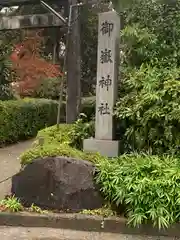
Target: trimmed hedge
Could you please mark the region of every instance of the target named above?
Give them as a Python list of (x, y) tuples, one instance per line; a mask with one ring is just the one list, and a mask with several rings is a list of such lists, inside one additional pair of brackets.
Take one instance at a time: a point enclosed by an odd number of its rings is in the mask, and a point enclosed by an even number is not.
[[(20, 140), (28, 139), (28, 138), (36, 136), (39, 130), (52, 125), (56, 123), (57, 113), (57, 101), (46, 99), (40, 99), (24, 98), (26, 99), (4, 101), (0, 101), (0, 146), (11, 143), (14, 143)], [(81, 112), (84, 112), (89, 119), (94, 115), (95, 109), (95, 101), (94, 97), (88, 98), (82, 100)], [(65, 102), (62, 107), (61, 116), (61, 122), (65, 122)]]
[(16, 141), (27, 139), (31, 137), (36, 136), (37, 132), (44, 127), (53, 125), (56, 121), (57, 111), (57, 102), (52, 100), (42, 99), (23, 99), (19, 100), (0, 101), (0, 145), (5, 145), (3, 144), (18, 142)]

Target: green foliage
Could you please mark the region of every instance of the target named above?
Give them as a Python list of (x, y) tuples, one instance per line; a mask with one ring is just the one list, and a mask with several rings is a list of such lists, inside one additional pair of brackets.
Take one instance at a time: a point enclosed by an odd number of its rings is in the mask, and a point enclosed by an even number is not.
[(96, 71), (97, 65), (96, 67), (97, 57), (97, 43), (98, 19), (97, 14), (94, 9), (89, 8), (89, 6), (83, 6), (85, 7), (81, 7), (81, 36), (82, 42), (81, 46), (82, 58), (82, 66), (81, 64), (82, 72), (82, 92), (84, 96), (88, 96), (92, 94), (95, 94), (96, 76)]
[(83, 152), (77, 149), (82, 149), (83, 139), (94, 136), (94, 121), (88, 122), (88, 120), (92, 118), (94, 114), (95, 104), (94, 98), (85, 98), (82, 102), (82, 111), (86, 112), (89, 115), (81, 114), (82, 118), (78, 120), (75, 124), (60, 124), (58, 129), (56, 125), (54, 126), (48, 127), (38, 132), (38, 134), (32, 148), (24, 152), (20, 157), (22, 165), (25, 165), (40, 157), (55, 156), (63, 156), (92, 161), (92, 162), (96, 162), (100, 160), (101, 156), (99, 154), (87, 153)]
[[(71, 134), (74, 127), (73, 125), (61, 124), (63, 125), (60, 125), (59, 129), (55, 126), (50, 127), (40, 131), (34, 144), (32, 148), (26, 151), (20, 156), (22, 166), (32, 162), (39, 157), (44, 158), (42, 157), (52, 156), (50, 157), (61, 156), (70, 157), (89, 161), (94, 162), (100, 161), (101, 157), (100, 155), (95, 153), (96, 154), (81, 151), (75, 148), (72, 144), (73, 140)], [(38, 140), (39, 138), (43, 138), (43, 140), (41, 144), (39, 144)]]
[(113, 3), (113, 9), (114, 7), (117, 12), (121, 12), (125, 10), (127, 8), (131, 6), (133, 5), (131, 4), (135, 4), (138, 0), (114, 0), (110, 1)]
[(14, 196), (10, 197), (6, 198), (8, 199), (4, 199), (0, 201), (0, 207), (4, 212), (4, 210), (7, 211), (7, 210), (11, 212), (18, 212), (23, 210), (23, 207), (19, 200), (19, 199)]
[(129, 142), (132, 150), (142, 150), (149, 151), (153, 153), (162, 153), (166, 152), (173, 153), (178, 153), (180, 144), (180, 112), (179, 107), (180, 103), (179, 99), (180, 93), (180, 84), (179, 80), (180, 74), (180, 69), (175, 68), (167, 69), (169, 68), (158, 69), (160, 68), (142, 65), (141, 68), (130, 72), (124, 84), (127, 94), (122, 97), (117, 104), (116, 115), (120, 119), (126, 122), (126, 129), (125, 136)]
[(4, 43), (0, 41), (0, 54), (1, 52), (0, 59), (0, 100), (9, 100), (14, 98), (12, 89), (10, 85), (11, 80), (11, 63), (8, 59), (8, 55), (11, 49), (11, 47), (9, 44), (5, 45)]
[(71, 140), (70, 144), (74, 147), (78, 149), (82, 149), (83, 147), (83, 140), (92, 137), (94, 137), (95, 130), (94, 127), (94, 121), (87, 122), (87, 116), (85, 114), (81, 114), (79, 119), (77, 120), (73, 126), (71, 131), (69, 133), (69, 139), (71, 139)]
[(43, 210), (39, 207), (33, 204), (32, 204), (28, 210), (31, 212), (35, 213), (44, 214), (48, 213), (48, 211)]
[(124, 11), (124, 28), (121, 32), (122, 41), (121, 64), (121, 83), (118, 102), (116, 108), (115, 114), (121, 126), (121, 139), (126, 151), (133, 150), (141, 151), (141, 150), (150, 152), (154, 154), (167, 152), (171, 154), (179, 153), (179, 130), (180, 126), (179, 117), (179, 102), (178, 98), (180, 90), (179, 85), (180, 55), (179, 49), (180, 47), (180, 33), (179, 29), (180, 15), (180, 1), (169, 2), (164, 0), (160, 1), (153, 1), (137, 0)]
[(173, 2), (164, 0), (161, 1), (157, 0), (156, 1), (152, 0), (148, 1), (144, 0), (135, 0), (131, 6), (124, 11), (124, 28), (122, 32), (122, 48), (125, 58), (125, 62), (132, 66), (139, 66), (143, 63), (148, 63), (155, 64), (159, 66), (179, 66), (180, 53), (178, 50), (180, 46), (180, 39), (179, 41), (180, 33), (179, 27), (180, 15), (180, 1), (178, 0)]
[(21, 203), (19, 199), (14, 196), (9, 196), (11, 197), (8, 197), (0, 201), (0, 211), (9, 211), (15, 213), (15, 212), (19, 212), (24, 210), (28, 210), (30, 212), (42, 214), (44, 214), (48, 213), (47, 211), (43, 210), (39, 207), (33, 204), (30, 207), (30, 208), (25, 209), (23, 205)]
[(21, 164), (24, 165), (25, 165), (40, 157), (41, 158), (49, 156), (50, 157), (60, 156), (71, 157), (81, 159), (81, 152), (73, 148), (72, 148), (67, 144), (58, 144), (52, 143), (54, 144), (45, 144), (42, 146), (38, 146), (34, 148), (30, 149), (21, 155)]
[(131, 155), (123, 155), (117, 159), (110, 161), (107, 159), (102, 160), (97, 164), (98, 172), (96, 178), (97, 183), (101, 185), (101, 190), (108, 201), (115, 203), (119, 207), (121, 205), (125, 206), (126, 211), (126, 215), (128, 218), (128, 222), (134, 226), (138, 226), (143, 223), (152, 222), (154, 226), (161, 228), (168, 227), (172, 224), (179, 221), (180, 214), (179, 213), (180, 196), (179, 192), (180, 184), (180, 177), (179, 170), (180, 168), (179, 159), (167, 156), (161, 157), (149, 155), (143, 155), (133, 154)]
[(48, 79), (43, 79), (42, 83), (40, 85), (35, 91), (33, 94), (33, 97), (42, 98), (57, 100), (59, 99), (60, 90), (61, 80), (60, 78), (46, 78)]
[(44, 143), (50, 144), (51, 143), (63, 143), (68, 144), (70, 143), (72, 138), (71, 137), (69, 133), (71, 133), (72, 129), (73, 129), (73, 125), (71, 124), (60, 124), (58, 130), (57, 125), (52, 126), (41, 130), (41, 131), (38, 132), (37, 139), (39, 138), (43, 138), (44, 139)]
[(80, 108), (81, 113), (85, 114), (87, 118), (88, 121), (91, 121), (95, 116), (95, 109), (96, 97), (94, 96), (90, 97), (87, 97), (82, 99), (81, 106), (81, 110)]
[(21, 140), (26, 139), (30, 137), (36, 136), (37, 132), (41, 129), (47, 126), (53, 125), (56, 121), (57, 109), (57, 102), (52, 100), (40, 99), (23, 99), (25, 100), (20, 100), (12, 101), (14, 100), (6, 101), (0, 101), (0, 144), (12, 143)]

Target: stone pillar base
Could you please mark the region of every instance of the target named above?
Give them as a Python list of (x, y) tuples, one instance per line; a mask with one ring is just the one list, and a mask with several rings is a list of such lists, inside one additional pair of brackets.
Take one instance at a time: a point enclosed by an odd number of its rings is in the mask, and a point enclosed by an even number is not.
[(111, 157), (115, 157), (119, 156), (119, 141), (109, 140), (100, 140), (92, 138), (90, 139), (85, 139), (83, 142), (83, 147), (84, 151), (93, 152), (97, 152), (101, 154), (102, 156)]

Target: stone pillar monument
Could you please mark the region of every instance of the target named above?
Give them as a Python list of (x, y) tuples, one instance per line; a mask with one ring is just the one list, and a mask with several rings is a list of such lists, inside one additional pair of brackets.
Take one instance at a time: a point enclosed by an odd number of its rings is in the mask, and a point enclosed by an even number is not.
[(113, 111), (117, 96), (117, 79), (119, 59), (120, 25), (120, 18), (115, 11), (108, 11), (110, 12), (100, 13), (99, 15), (98, 38), (98, 48), (97, 71), (96, 99), (96, 109), (95, 132), (95, 139), (84, 139), (84, 150), (91, 152), (98, 152), (104, 156), (113, 157), (118, 156), (119, 150), (119, 142), (114, 140), (113, 115)]

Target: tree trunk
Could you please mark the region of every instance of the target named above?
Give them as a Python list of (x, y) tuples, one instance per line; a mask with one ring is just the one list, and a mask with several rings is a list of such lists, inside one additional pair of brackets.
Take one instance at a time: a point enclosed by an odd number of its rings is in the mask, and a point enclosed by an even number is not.
[[(71, 31), (70, 29), (67, 57), (67, 92), (66, 113), (66, 123), (73, 123), (77, 118), (79, 114), (80, 103), (81, 95), (81, 63), (80, 42), (80, 20), (79, 11), (80, 11), (79, 7), (76, 6), (72, 8)], [(71, 0), (69, 4), (76, 4), (77, 0)]]

